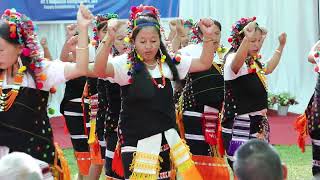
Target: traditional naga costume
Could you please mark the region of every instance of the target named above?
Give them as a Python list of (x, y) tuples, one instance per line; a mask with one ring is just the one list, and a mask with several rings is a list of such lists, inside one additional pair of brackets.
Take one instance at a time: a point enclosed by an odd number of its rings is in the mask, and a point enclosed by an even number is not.
[[(75, 156), (77, 163), (79, 171), (84, 176), (88, 175), (92, 159), (88, 143), (90, 128), (90, 103), (91, 99), (85, 94), (87, 89), (86, 83), (87, 81), (87, 77), (81, 77), (71, 80), (66, 83), (65, 91), (65, 95), (60, 107), (61, 112), (64, 116), (66, 124), (67, 129), (70, 134), (72, 144), (75, 152)], [(95, 48), (89, 43), (89, 62), (93, 61), (95, 53)]]
[(82, 99), (83, 93), (83, 89), (86, 83), (86, 77), (81, 77), (68, 81), (66, 84), (65, 92), (65, 96), (63, 100), (61, 106), (63, 116), (64, 115), (67, 128), (70, 134), (72, 144), (75, 152), (75, 156), (77, 163), (79, 171), (82, 175), (88, 175), (91, 162), (90, 151), (88, 143), (89, 127), (90, 126), (89, 121), (89, 114), (84, 112), (88, 112), (89, 108), (89, 99)]
[[(117, 130), (121, 105), (120, 86), (105, 79), (98, 78), (97, 81), (98, 103), (98, 107), (96, 115), (96, 126), (95, 133), (100, 145), (101, 158), (105, 160), (105, 174), (108, 179), (123, 179), (112, 170), (112, 163), (116, 147), (118, 140)], [(95, 28), (93, 29), (94, 33), (94, 39), (97, 43), (96, 44), (96, 49), (99, 45), (100, 40), (98, 36), (98, 31), (100, 31), (107, 27), (108, 20), (113, 19), (117, 19), (119, 15), (111, 13), (101, 15), (97, 15), (95, 19)], [(113, 45), (112, 50), (112, 55), (115, 56), (120, 55)]]
[(97, 118), (97, 127), (96, 131), (99, 138), (100, 137), (105, 138), (106, 142), (105, 157), (105, 173), (106, 177), (111, 178), (121, 179), (121, 177), (115, 173), (112, 169), (112, 163), (116, 147), (118, 140), (117, 130), (119, 118), (121, 107), (120, 86), (116, 83), (112, 83), (108, 80), (98, 79), (98, 96), (99, 98)]
[[(15, 75), (13, 84), (7, 84), (7, 70), (0, 70), (0, 151), (8, 148), (10, 152), (17, 151), (23, 152), (28, 154), (35, 158), (45, 162), (39, 164), (43, 171), (49, 172), (50, 168), (46, 166), (46, 162), (51, 165), (53, 175), (57, 177), (65, 173), (65, 180), (70, 175), (67, 166), (66, 162), (63, 158), (63, 153), (59, 160), (55, 151), (55, 146), (53, 142), (53, 136), (47, 113), (47, 104), (49, 92), (54, 92), (53, 86), (65, 82), (64, 71), (65, 64), (58, 61), (52, 62), (40, 57), (39, 48), (36, 41), (37, 37), (34, 31), (34, 26), (32, 22), (28, 17), (13, 10), (6, 9), (0, 20), (9, 24), (8, 31), (10, 34), (10, 42), (16, 44), (20, 44), (23, 48), (22, 53), (18, 59), (19, 69)], [(63, 160), (64, 168), (59, 167)]]
[(240, 31), (250, 22), (255, 20), (255, 18), (243, 18), (237, 22), (233, 27), (232, 34), (228, 41), (232, 44), (232, 48), (225, 57), (224, 73), (225, 89), (225, 96), (224, 109), (222, 123), (222, 128), (224, 145), (232, 168), (233, 156), (238, 147), (247, 141), (252, 138), (260, 138), (269, 141), (269, 124), (266, 116), (267, 106), (267, 93), (266, 80), (264, 75), (265, 69), (260, 61), (261, 56), (255, 57), (248, 56), (243, 65), (237, 74), (234, 73), (231, 68), (231, 64), (235, 57), (235, 53), (241, 42)]
[[(195, 163), (203, 178), (204, 179), (210, 179), (214, 178), (221, 179), (229, 179), (230, 174), (229, 172), (228, 165), (223, 157), (224, 151), (221, 134), (221, 128), (220, 115), (223, 104), (224, 96), (224, 82), (222, 72), (222, 64), (217, 64), (217, 60), (214, 60), (211, 68), (206, 71), (188, 74), (186, 80), (186, 84), (179, 99), (177, 114), (177, 122), (179, 126), (181, 137), (185, 139), (190, 148), (190, 152), (192, 153)], [(181, 49), (180, 52), (183, 55), (188, 55), (194, 57), (200, 57), (202, 49), (202, 43), (191, 45)], [(219, 48), (221, 58), (226, 49)]]
[(303, 152), (305, 152), (305, 139), (309, 134), (312, 142), (312, 159), (313, 157), (312, 166), (312, 172), (314, 176), (320, 173), (320, 120), (319, 116), (320, 110), (320, 84), (319, 63), (320, 59), (319, 56), (320, 52), (315, 52), (314, 57), (315, 60), (317, 65), (316, 66), (315, 70), (318, 74), (317, 82), (316, 85), (315, 90), (311, 98), (305, 111), (305, 113), (298, 117), (295, 124), (295, 128), (297, 131), (299, 135), (298, 140), (298, 145), (302, 151)]
[(90, 127), (88, 143), (90, 148), (90, 152), (91, 162), (92, 164), (96, 164), (103, 165), (104, 161), (104, 157), (106, 144), (103, 136), (101, 137), (97, 136), (96, 131), (97, 126), (96, 121), (98, 109), (98, 97), (97, 84), (98, 78), (87, 78), (87, 80), (86, 84), (84, 88), (84, 95), (88, 100), (89, 98), (89, 107), (87, 112), (84, 112), (89, 115), (89, 127)]
[[(175, 109), (173, 99), (173, 92), (170, 80), (173, 77), (171, 71), (166, 61), (166, 56), (162, 55), (159, 58), (155, 69), (151, 70), (146, 68), (140, 56), (133, 51), (129, 54), (120, 55), (108, 61), (114, 66), (114, 76), (112, 80), (121, 86), (121, 105), (120, 120), (118, 128), (121, 147), (121, 153), (124, 170), (125, 179), (168, 179), (175, 176), (175, 169), (177, 169), (179, 174), (185, 179), (201, 179), (201, 178), (191, 158), (189, 150), (177, 133), (175, 119)], [(157, 16), (158, 11), (154, 7), (146, 6), (139, 6), (131, 9), (131, 29), (137, 26), (153, 26), (160, 29), (159, 23), (151, 22), (139, 24), (134, 22), (139, 14), (143, 11), (147, 10)], [(188, 71), (191, 64), (191, 58), (186, 57), (182, 57), (180, 64), (176, 65), (181, 78), (184, 78)]]

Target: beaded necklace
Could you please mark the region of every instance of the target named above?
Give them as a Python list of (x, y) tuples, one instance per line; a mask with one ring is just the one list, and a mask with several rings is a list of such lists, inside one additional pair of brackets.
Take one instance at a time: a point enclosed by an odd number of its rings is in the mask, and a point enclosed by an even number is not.
[(5, 72), (3, 72), (0, 76), (0, 112), (7, 111), (9, 110), (16, 98), (19, 92), (23, 80), (24, 74), (25, 69), (26, 71), (26, 66), (21, 66), (16, 74), (14, 78), (14, 86), (9, 92), (5, 93), (3, 92), (3, 88), (4, 76)]
[[(128, 73), (126, 73), (130, 76), (132, 76), (135, 71), (139, 70), (141, 68), (141, 64), (143, 61), (142, 57), (138, 54), (137, 55), (138, 60), (139, 58), (139, 62), (134, 62), (133, 63), (132, 58), (128, 58), (127, 64), (128, 68)], [(164, 88), (166, 84), (165, 76), (164, 76), (162, 64), (165, 62), (166, 56), (164, 55), (162, 55), (160, 61), (160, 63), (157, 59), (157, 63), (159, 66), (159, 70), (161, 75), (162, 83), (163, 84), (158, 84), (154, 78), (152, 77), (150, 73), (149, 74), (154, 85), (158, 88)], [(132, 83), (132, 79), (129, 79), (129, 83)], [(148, 66), (146, 63), (145, 64)]]
[(159, 64), (159, 68), (162, 80), (162, 84), (158, 84), (154, 78), (152, 77), (151, 76), (152, 81), (156, 87), (157, 86), (159, 88), (164, 88), (166, 84), (165, 78), (162, 67), (162, 62), (159, 62), (161, 63), (157, 63)]
[[(261, 56), (262, 55), (256, 55), (258, 56), (248, 56), (245, 61), (246, 64), (248, 68), (248, 73), (257, 73), (258, 76), (260, 80), (264, 86), (267, 91), (267, 80), (265, 76), (266, 68), (264, 64), (260, 62)], [(261, 65), (261, 68), (257, 63), (258, 61)]]

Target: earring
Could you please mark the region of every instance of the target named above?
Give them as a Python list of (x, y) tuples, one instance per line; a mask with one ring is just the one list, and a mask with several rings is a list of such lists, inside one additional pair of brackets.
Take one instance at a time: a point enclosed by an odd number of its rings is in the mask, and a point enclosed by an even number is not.
[(124, 42), (126, 43), (130, 43), (130, 38), (128, 36), (124, 38)]
[(22, 67), (23, 66), (22, 61), (20, 55), (18, 57), (17, 63), (18, 61), (19, 67)]
[(166, 59), (166, 55), (162, 55), (161, 58), (161, 63), (164, 63)]
[(164, 63), (166, 59), (166, 55), (163, 54), (161, 50), (162, 49), (159, 49), (161, 57), (160, 61), (162, 62), (160, 63)]
[(143, 59), (140, 54), (137, 53), (137, 58), (141, 61), (143, 61)]

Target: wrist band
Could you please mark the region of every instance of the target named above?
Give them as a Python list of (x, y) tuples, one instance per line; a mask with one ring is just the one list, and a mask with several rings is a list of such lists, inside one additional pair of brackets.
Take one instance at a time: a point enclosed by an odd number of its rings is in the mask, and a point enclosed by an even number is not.
[(80, 47), (76, 46), (76, 50), (85, 50), (89, 48), (89, 46), (85, 47)]

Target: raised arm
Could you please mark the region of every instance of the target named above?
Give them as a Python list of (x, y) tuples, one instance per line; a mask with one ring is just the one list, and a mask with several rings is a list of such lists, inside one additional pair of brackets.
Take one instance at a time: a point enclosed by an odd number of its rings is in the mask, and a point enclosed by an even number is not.
[(243, 65), (248, 55), (249, 48), (250, 44), (249, 44), (253, 37), (257, 26), (257, 23), (255, 22), (251, 22), (245, 26), (243, 30), (243, 31), (245, 34), (245, 36), (242, 41), (239, 47), (231, 64), (231, 68), (234, 73), (237, 74), (240, 69)]
[(211, 19), (203, 19), (199, 22), (199, 26), (203, 34), (204, 39), (203, 40), (203, 49), (200, 58), (196, 58), (192, 60), (189, 72), (196, 72), (208, 70), (212, 65), (214, 54), (219, 46), (220, 38), (221, 37), (220, 30), (213, 22)]
[(76, 36), (72, 36), (70, 39), (66, 40), (61, 51), (60, 58), (61, 61), (66, 62), (74, 62), (74, 61), (76, 57), (71, 56), (70, 52), (75, 52), (75, 48), (78, 42), (78, 35), (74, 35)]
[(78, 43), (76, 49), (76, 63), (68, 63), (65, 67), (65, 77), (67, 80), (76, 78), (81, 76), (85, 76), (87, 74), (88, 68), (89, 55), (88, 38), (88, 27), (92, 20), (93, 20), (93, 16), (89, 10), (82, 4), (81, 3), (77, 14), (77, 24), (79, 33), (78, 38)]
[(109, 20), (108, 23), (108, 27), (107, 32), (100, 44), (96, 52), (95, 62), (93, 66), (89, 67), (90, 71), (94, 71), (97, 76), (100, 77), (113, 77), (114, 75), (114, 70), (112, 64), (108, 63), (108, 59), (111, 51), (112, 44), (114, 43), (115, 37), (116, 32), (123, 23), (117, 20)]
[(60, 56), (60, 60), (64, 62), (73, 62), (73, 58), (75, 57), (70, 57), (70, 52), (74, 51), (75, 50), (71, 48), (75, 46), (76, 46), (77, 42), (77, 36), (75, 36), (76, 32), (77, 25), (75, 24), (71, 24), (67, 26), (66, 33), (66, 40), (61, 51)]
[(172, 42), (172, 51), (175, 52), (182, 48), (182, 46), (183, 42), (188, 41), (188, 35), (184, 29), (183, 22), (183, 20), (182, 19), (178, 19), (176, 20), (175, 21), (175, 25), (176, 31), (171, 42)]
[(285, 34), (284, 32), (280, 34), (279, 39), (279, 45), (277, 49), (275, 51), (272, 57), (267, 63), (267, 68), (265, 74), (269, 74), (272, 73), (279, 63), (279, 62), (281, 58), (282, 52), (284, 48), (286, 43), (286, 39), (287, 37), (286, 32)]
[(43, 37), (40, 42), (41, 45), (43, 49), (44, 53), (44, 58), (49, 59), (47, 60), (52, 60), (52, 57), (50, 51), (48, 47), (47, 39), (44, 37)]
[(169, 31), (168, 39), (167, 40), (171, 42), (175, 36), (176, 34), (176, 20), (171, 20), (169, 23), (170, 33)]

